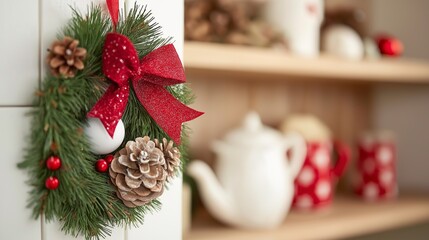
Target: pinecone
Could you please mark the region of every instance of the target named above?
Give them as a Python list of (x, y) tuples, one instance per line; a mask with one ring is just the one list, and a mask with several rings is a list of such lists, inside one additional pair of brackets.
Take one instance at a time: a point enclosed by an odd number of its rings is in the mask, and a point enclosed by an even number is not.
[(110, 166), (109, 173), (112, 182), (116, 187), (117, 196), (122, 200), (125, 205), (131, 208), (144, 205), (163, 194), (164, 186), (167, 177), (166, 164), (163, 152), (157, 147), (154, 141), (151, 141), (149, 137), (146, 136), (142, 138), (138, 138), (134, 141), (127, 142), (126, 146), (117, 153), (116, 153)]
[(167, 139), (163, 138), (162, 143), (157, 140), (159, 139), (154, 139), (156, 147), (160, 149), (163, 152), (165, 160), (165, 168), (169, 178), (173, 177), (176, 171), (180, 166), (181, 162), (180, 158), (181, 156), (180, 152), (178, 148), (173, 146), (173, 141), (167, 141)]
[(83, 59), (86, 57), (87, 52), (85, 48), (78, 47), (79, 41), (70, 37), (64, 37), (64, 39), (62, 40), (55, 41), (52, 45), (50, 49), (48, 49), (49, 53), (47, 57), (47, 61), (53, 75), (56, 76), (70, 77), (74, 77), (77, 71), (83, 69), (84, 67)]

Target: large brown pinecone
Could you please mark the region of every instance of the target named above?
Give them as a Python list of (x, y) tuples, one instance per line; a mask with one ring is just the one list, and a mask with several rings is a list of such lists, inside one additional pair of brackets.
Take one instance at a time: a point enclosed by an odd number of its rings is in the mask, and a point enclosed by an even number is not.
[(86, 56), (87, 52), (85, 48), (78, 47), (79, 41), (70, 37), (64, 37), (64, 39), (62, 40), (55, 41), (52, 45), (50, 49), (48, 49), (49, 53), (47, 60), (49, 66), (53, 75), (56, 76), (70, 77), (74, 77), (77, 71), (83, 69), (84, 65), (83, 61)]
[(174, 145), (173, 141), (167, 141), (167, 139), (163, 138), (162, 142), (158, 141), (158, 139), (154, 139), (156, 147), (163, 151), (164, 156), (165, 160), (165, 168), (167, 172), (169, 178), (173, 177), (176, 171), (180, 166), (181, 162), (180, 158), (181, 156), (179, 149), (176, 147), (174, 147)]
[(151, 141), (149, 137), (146, 136), (142, 138), (138, 138), (134, 141), (127, 142), (126, 146), (117, 153), (116, 153), (110, 166), (109, 173), (112, 182), (117, 188), (117, 195), (123, 202), (126, 206), (131, 207), (143, 206), (161, 195), (164, 190), (164, 185), (167, 177), (166, 164), (163, 151), (156, 147), (155, 141)]

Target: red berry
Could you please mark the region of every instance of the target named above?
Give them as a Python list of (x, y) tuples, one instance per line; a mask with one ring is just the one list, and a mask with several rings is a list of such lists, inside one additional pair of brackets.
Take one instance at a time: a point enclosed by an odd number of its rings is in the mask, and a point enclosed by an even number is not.
[(59, 182), (58, 178), (57, 178), (53, 176), (52, 176), (48, 178), (47, 178), (45, 182), (45, 184), (46, 188), (50, 190), (54, 190), (58, 188), (59, 184)]
[(104, 159), (108, 164), (112, 164), (111, 163), (114, 158), (114, 156), (112, 155), (107, 155)]
[(46, 161), (46, 166), (49, 170), (53, 171), (58, 170), (61, 166), (61, 159), (59, 157), (55, 156), (53, 156), (49, 157)]
[(102, 172), (102, 173), (107, 171), (109, 166), (108, 165), (107, 161), (103, 159), (99, 159), (96, 163), (96, 169), (98, 172)]

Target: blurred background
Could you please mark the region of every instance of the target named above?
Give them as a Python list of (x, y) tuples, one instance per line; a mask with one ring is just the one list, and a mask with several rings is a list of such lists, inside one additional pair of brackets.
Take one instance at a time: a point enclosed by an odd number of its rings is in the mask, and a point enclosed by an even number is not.
[[(194, 159), (185, 177), (184, 200), (184, 240), (235, 239), (429, 239), (429, 118), (429, 1), (420, 0), (185, 0), (185, 67), (189, 82), (196, 95), (195, 108), (205, 112), (203, 116), (189, 124), (192, 129), (190, 156)], [(293, 159), (300, 157), (298, 147), (288, 152), (275, 144), (279, 136), (289, 136), (292, 132), (301, 135), (307, 148), (301, 160), (299, 173), (293, 174)], [(278, 158), (289, 162), (284, 173), (270, 168)], [(275, 216), (259, 214), (275, 209), (277, 203), (284, 215)], [(290, 181), (295, 191), (272, 190), (285, 184)], [(282, 204), (271, 199), (285, 199)], [(319, 151), (329, 152), (320, 158)], [(323, 188), (318, 188), (321, 182), (328, 184)], [(215, 142), (221, 142), (223, 147), (216, 147)], [(283, 151), (283, 155), (277, 156), (275, 151)]]

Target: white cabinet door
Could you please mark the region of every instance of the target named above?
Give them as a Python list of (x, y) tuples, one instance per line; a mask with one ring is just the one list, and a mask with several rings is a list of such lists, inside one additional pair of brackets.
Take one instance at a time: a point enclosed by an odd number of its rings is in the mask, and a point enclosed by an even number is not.
[[(145, 224), (140, 228), (135, 228), (127, 229), (127, 240), (178, 240), (182, 239), (182, 180), (178, 178), (169, 185), (168, 189), (161, 197), (162, 207), (161, 211), (157, 212), (152, 215), (145, 217)], [(126, 8), (133, 7), (135, 2), (142, 5), (146, 4), (151, 11), (157, 22), (161, 25), (163, 33), (165, 37), (173, 37), (175, 47), (183, 62), (183, 57), (184, 30), (183, 26), (184, 18), (184, 0), (125, 0)]]
[(148, 214), (145, 216), (144, 225), (139, 228), (132, 228), (126, 229), (127, 240), (178, 240), (182, 239), (182, 178), (176, 178), (168, 187), (168, 188), (160, 198), (162, 205), (161, 210), (152, 214)]
[(184, 33), (184, 0), (125, 0), (126, 7), (129, 8), (134, 6), (134, 3), (137, 3), (141, 5), (147, 5), (149, 10), (150, 10), (155, 18), (156, 22), (158, 22), (162, 28), (163, 36), (168, 37), (173, 37), (174, 45), (183, 63), (183, 55)]
[(24, 153), (23, 149), (28, 142), (28, 131), (30, 124), (29, 118), (24, 115), (31, 109), (29, 108), (0, 108), (0, 151), (2, 155), (2, 174), (0, 174), (0, 188), (3, 192), (0, 203), (0, 239), (9, 240), (40, 240), (41, 233), (40, 220), (35, 220), (31, 218), (31, 209), (26, 208), (30, 187), (24, 182), (28, 179), (24, 171), (17, 168), (17, 163), (22, 161)]

